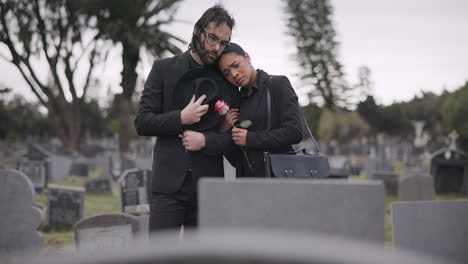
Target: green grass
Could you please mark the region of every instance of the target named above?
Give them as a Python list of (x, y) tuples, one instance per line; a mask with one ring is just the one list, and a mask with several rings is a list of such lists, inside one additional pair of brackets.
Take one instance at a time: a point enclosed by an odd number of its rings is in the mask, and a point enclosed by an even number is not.
[[(113, 183), (112, 187), (113, 191), (112, 194), (91, 194), (85, 193), (84, 214), (84, 218), (102, 213), (111, 212), (120, 212), (120, 201), (118, 185), (117, 183)], [(48, 231), (44, 223), (41, 227), (44, 238), (44, 243), (45, 247), (54, 248), (67, 251), (74, 250), (74, 233), (72, 230), (60, 231)], [(385, 199), (384, 217), (385, 239), (386, 246), (392, 246), (391, 207), (391, 203), (399, 201), (399, 198), (394, 196), (387, 196)], [(57, 181), (51, 181), (50, 184), (78, 187), (84, 187), (84, 184), (87, 178), (76, 176), (71, 176), (65, 180)], [(468, 200), (468, 197), (457, 193), (452, 194), (437, 194), (437, 200), (456, 200), (461, 199)], [(47, 189), (43, 193), (36, 195), (36, 201), (44, 206), (44, 221), (46, 221), (47, 209)], [(363, 170), (359, 176), (350, 177), (351, 180), (365, 179), (365, 174)], [(97, 177), (96, 174), (91, 174), (92, 177)]]
[[(55, 230), (48, 230), (46, 225), (47, 217), (47, 190), (45, 190), (40, 194), (36, 194), (36, 202), (41, 204), (44, 208), (43, 213), (44, 215), (43, 222), (40, 228), (44, 239), (44, 246), (56, 249), (68, 251), (74, 250), (75, 237), (73, 230), (63, 230), (59, 231)], [(108, 212), (120, 212), (120, 197), (118, 183), (112, 183), (112, 193), (102, 194), (95, 194), (85, 193), (84, 210), (84, 217), (94, 216), (95, 215)], [(84, 187), (85, 181), (91, 178), (98, 178), (99, 172), (90, 173), (90, 178), (75, 176), (71, 176), (64, 180), (58, 180), (50, 181), (49, 184), (76, 187)]]

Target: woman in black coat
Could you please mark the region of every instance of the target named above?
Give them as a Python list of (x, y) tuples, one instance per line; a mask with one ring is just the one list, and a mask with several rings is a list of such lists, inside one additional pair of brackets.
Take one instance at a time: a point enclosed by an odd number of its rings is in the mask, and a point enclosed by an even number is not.
[[(233, 85), (240, 87), (241, 100), (239, 113), (229, 112), (241, 122), (248, 119), (253, 123), (247, 130), (237, 126), (232, 129), (232, 137), (235, 144), (241, 147), (233, 148), (237, 151), (230, 154), (238, 161), (236, 165), (236, 177), (265, 177), (265, 153), (286, 153), (292, 151), (292, 145), (300, 142), (303, 136), (301, 116), (298, 102), (298, 98), (287, 77), (279, 75), (270, 75), (264, 71), (253, 67), (251, 61), (251, 57), (237, 44), (231, 43), (221, 56), (218, 63), (218, 67), (226, 79)], [(240, 150), (245, 150), (248, 161)]]

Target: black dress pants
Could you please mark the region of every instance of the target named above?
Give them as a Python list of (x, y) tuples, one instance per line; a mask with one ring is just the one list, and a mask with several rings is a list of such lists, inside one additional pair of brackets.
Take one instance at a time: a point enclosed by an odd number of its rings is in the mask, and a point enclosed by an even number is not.
[(183, 225), (185, 229), (197, 226), (197, 210), (198, 210), (196, 182), (193, 180), (191, 171), (187, 171), (183, 185), (178, 192), (171, 194), (165, 194), (154, 192), (151, 194), (150, 205), (149, 232), (174, 229), (179, 229)]

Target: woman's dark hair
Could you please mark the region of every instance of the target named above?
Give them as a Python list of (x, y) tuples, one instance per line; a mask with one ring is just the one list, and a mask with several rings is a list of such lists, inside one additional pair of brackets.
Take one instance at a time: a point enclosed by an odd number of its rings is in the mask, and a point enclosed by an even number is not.
[(217, 4), (212, 7), (206, 10), (194, 26), (194, 30), (193, 35), (191, 41), (189, 45), (189, 50), (195, 51), (199, 48), (200, 40), (200, 35), (211, 22), (215, 22), (216, 26), (220, 25), (225, 22), (232, 32), (232, 28), (235, 26), (235, 21), (224, 8), (221, 4)]
[(245, 57), (245, 52), (242, 47), (235, 43), (231, 42), (229, 46), (222, 52), (222, 56), (224, 54), (230, 53), (234, 53), (241, 56)]

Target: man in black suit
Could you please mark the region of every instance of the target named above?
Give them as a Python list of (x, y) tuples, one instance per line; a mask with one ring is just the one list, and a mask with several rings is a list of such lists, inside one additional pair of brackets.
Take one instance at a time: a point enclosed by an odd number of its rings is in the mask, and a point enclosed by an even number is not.
[(224, 175), (222, 155), (212, 155), (219, 152), (220, 138), (213, 132), (219, 125), (215, 123), (201, 133), (195, 131), (183, 130), (193, 124), (197, 124), (208, 111), (209, 104), (202, 104), (207, 96), (201, 95), (197, 100), (194, 96), (184, 108), (175, 106), (173, 102), (178, 95), (179, 91), (175, 91), (178, 81), (184, 74), (196, 68), (213, 65), (224, 50), (229, 44), (232, 29), (235, 24), (234, 20), (222, 6), (216, 5), (204, 12), (202, 16), (195, 25), (189, 50), (179, 55), (164, 59), (155, 61), (144, 86), (135, 123), (138, 134), (142, 136), (156, 136), (157, 140), (154, 148), (153, 173), (151, 181), (150, 214), (149, 230), (152, 231), (184, 227), (193, 227), (197, 225), (197, 198), (196, 185), (198, 178), (203, 176), (220, 177)]

